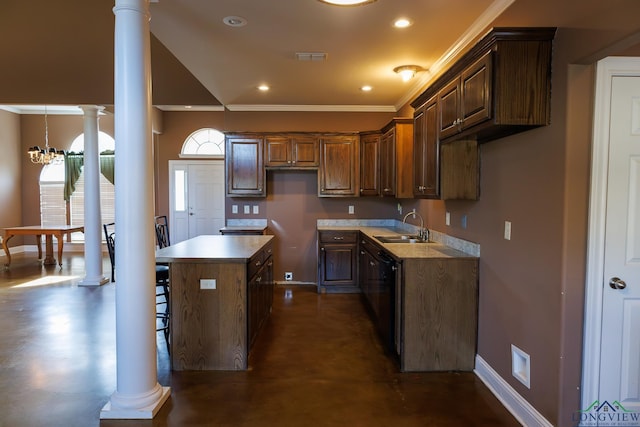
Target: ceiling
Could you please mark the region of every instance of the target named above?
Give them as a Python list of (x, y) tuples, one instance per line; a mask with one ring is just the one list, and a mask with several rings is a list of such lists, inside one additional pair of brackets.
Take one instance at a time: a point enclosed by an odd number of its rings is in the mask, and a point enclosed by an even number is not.
[[(152, 42), (153, 104), (165, 110), (183, 109), (186, 104), (198, 109), (227, 109), (233, 111), (383, 111), (394, 112), (416, 96), (441, 72), (493, 26), (555, 26), (577, 37), (575, 62), (592, 61), (608, 49), (615, 53), (640, 54), (640, 0), (379, 0), (363, 6), (338, 7), (311, 0), (159, 0), (150, 3)], [(4, 65), (0, 70), (0, 104), (11, 105), (18, 111), (26, 104), (73, 105), (88, 104), (111, 105), (113, 101), (113, 66), (114, 0), (64, 0), (56, 3), (46, 0), (4, 0), (0, 20), (0, 52)], [(425, 69), (406, 83), (392, 70), (395, 66), (414, 64)], [(298, 61), (295, 53), (326, 53), (326, 61)], [(230, 15), (246, 19), (246, 25), (238, 27), (227, 26), (222, 20)], [(392, 23), (398, 17), (409, 18), (414, 24), (404, 29), (393, 28)], [(270, 91), (262, 92), (256, 88), (262, 84), (270, 85)], [(361, 91), (363, 84), (372, 86), (371, 92)]]

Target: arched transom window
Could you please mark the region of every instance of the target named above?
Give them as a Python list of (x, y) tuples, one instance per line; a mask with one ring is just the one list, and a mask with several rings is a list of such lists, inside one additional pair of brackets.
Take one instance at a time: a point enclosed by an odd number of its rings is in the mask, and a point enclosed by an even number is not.
[(182, 147), (180, 157), (204, 157), (223, 158), (225, 153), (224, 134), (216, 129), (210, 128), (203, 128), (194, 132), (187, 137)]

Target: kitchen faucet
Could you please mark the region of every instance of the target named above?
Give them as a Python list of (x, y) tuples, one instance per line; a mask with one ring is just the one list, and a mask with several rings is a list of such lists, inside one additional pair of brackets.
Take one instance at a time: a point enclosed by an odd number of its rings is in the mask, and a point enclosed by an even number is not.
[(420, 228), (418, 232), (418, 236), (419, 238), (424, 240), (428, 240), (428, 232), (429, 231), (424, 228), (424, 221), (422, 217), (419, 213), (416, 212), (415, 207), (412, 212), (407, 213), (402, 220), (403, 224), (406, 223), (406, 219), (410, 216), (413, 215), (414, 220), (417, 214), (418, 218), (419, 216), (420, 222)]

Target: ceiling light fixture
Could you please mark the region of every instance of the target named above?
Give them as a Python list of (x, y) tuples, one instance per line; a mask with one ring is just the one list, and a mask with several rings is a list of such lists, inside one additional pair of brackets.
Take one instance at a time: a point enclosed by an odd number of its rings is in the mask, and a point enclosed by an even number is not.
[(45, 165), (63, 162), (65, 152), (62, 150), (58, 150), (52, 147), (49, 147), (48, 140), (48, 132), (47, 109), (45, 104), (45, 147), (41, 148), (37, 146), (30, 147), (28, 151), (29, 156), (32, 163)]
[(412, 25), (413, 23), (412, 21), (406, 18), (400, 18), (396, 20), (395, 20), (393, 24), (394, 27), (399, 28), (406, 28)]
[(269, 90), (271, 88), (268, 85), (264, 84), (259, 86), (258, 85), (258, 90), (265, 92)]
[(356, 6), (363, 5), (375, 2), (377, 0), (318, 0), (321, 2), (332, 5), (341, 6)]
[(416, 73), (423, 71), (425, 70), (421, 67), (416, 65), (402, 65), (404, 66), (399, 66), (393, 69), (393, 71), (401, 75), (404, 82), (408, 81), (414, 77)]

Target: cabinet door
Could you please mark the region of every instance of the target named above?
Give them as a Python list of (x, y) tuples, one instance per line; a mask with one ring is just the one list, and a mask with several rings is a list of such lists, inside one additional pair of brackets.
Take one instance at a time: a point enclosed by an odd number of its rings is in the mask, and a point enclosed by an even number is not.
[(461, 81), (459, 77), (450, 82), (439, 91), (437, 96), (438, 112), (439, 119), (438, 122), (438, 129), (440, 138), (443, 139), (456, 134), (460, 131), (460, 107), (461, 103), (460, 99), (461, 85)]
[(292, 160), (291, 157), (291, 144), (289, 138), (280, 136), (269, 136), (265, 138), (265, 165), (268, 167), (278, 167), (291, 165)]
[(228, 136), (226, 140), (226, 147), (225, 160), (227, 172), (227, 194), (231, 196), (265, 196), (265, 173), (263, 161), (263, 139), (259, 137)]
[(334, 136), (322, 138), (320, 142), (320, 165), (318, 173), (318, 186), (319, 196), (356, 196), (359, 174), (359, 157), (357, 156), (358, 140), (358, 136)]
[(432, 97), (424, 106), (417, 110), (414, 119), (414, 194), (417, 197), (432, 198), (438, 198), (440, 189), (439, 152), (437, 97)]
[(462, 72), (461, 79), (462, 92), (461, 99), (461, 109), (462, 129), (466, 129), (491, 118), (491, 93), (492, 59), (491, 52), (489, 52)]
[(395, 196), (396, 192), (396, 148), (395, 131), (393, 128), (386, 132), (381, 139), (381, 166), (380, 170), (381, 192), (382, 196)]
[(314, 136), (295, 136), (291, 138), (291, 155), (292, 161), (291, 166), (298, 167), (305, 167), (316, 168), (319, 164), (319, 155), (318, 138)]
[(329, 286), (343, 285), (344, 286), (356, 286), (356, 280), (355, 278), (357, 254), (356, 255), (357, 244), (321, 244), (320, 251), (320, 269), (322, 285)]
[(380, 134), (365, 135), (361, 138), (360, 161), (361, 168), (360, 179), (360, 196), (377, 196), (380, 194), (379, 187), (380, 154), (379, 150), (380, 144)]

